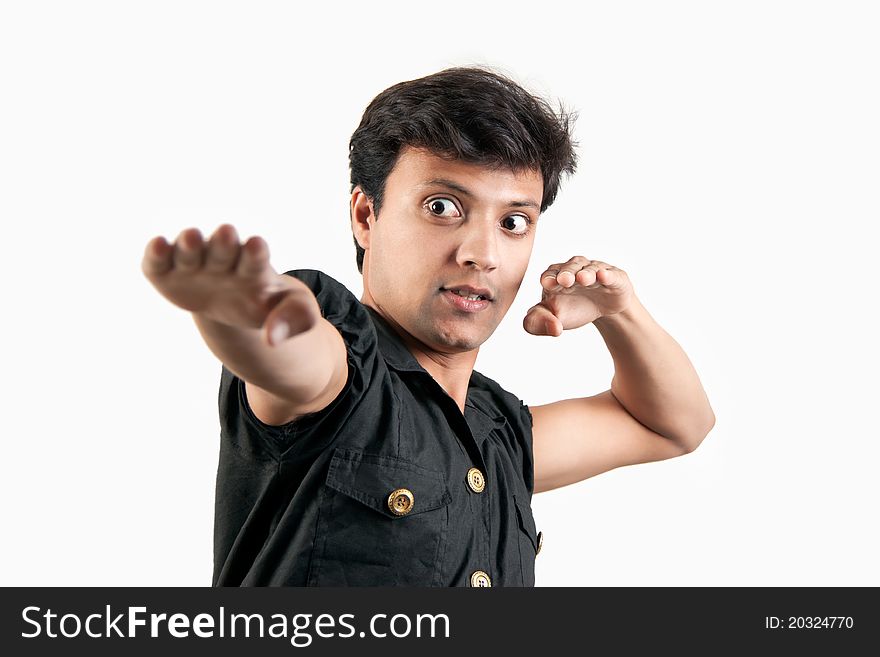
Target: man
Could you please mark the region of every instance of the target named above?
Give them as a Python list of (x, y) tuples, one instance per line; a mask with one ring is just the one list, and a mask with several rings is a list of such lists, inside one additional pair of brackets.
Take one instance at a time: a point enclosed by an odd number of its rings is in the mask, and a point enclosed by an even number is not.
[(197, 228), (182, 231), (172, 246), (159, 236), (147, 245), (142, 270), (162, 295), (191, 313), (205, 341), (222, 362), (220, 397), (221, 443), (215, 522), (214, 585), (308, 585), (531, 586), (542, 539), (531, 512), (531, 494), (564, 486), (620, 466), (681, 456), (695, 449), (715, 423), (712, 410), (688, 357), (642, 307), (624, 270), (580, 255), (550, 265), (541, 275), (542, 298), (522, 320), (529, 334), (554, 336), (593, 322), (613, 355), (615, 370), (610, 389), (594, 396), (530, 407), (473, 368), (480, 347), (493, 333), (513, 301), (526, 273), (541, 213), (555, 200), (561, 173), (574, 173), (576, 161), (565, 112), (559, 114), (507, 78), (479, 68), (454, 68), (388, 88), (371, 102), (350, 142), (351, 183), (350, 218), (364, 290), (360, 301), (332, 277), (317, 270), (293, 270), (279, 276), (270, 265), (266, 241), (254, 236), (241, 245), (234, 226), (221, 225), (206, 244)]

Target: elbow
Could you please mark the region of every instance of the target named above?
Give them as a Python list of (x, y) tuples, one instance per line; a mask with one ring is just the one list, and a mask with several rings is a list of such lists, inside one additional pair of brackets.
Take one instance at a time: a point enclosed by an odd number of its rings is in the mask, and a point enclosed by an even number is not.
[(701, 425), (699, 430), (694, 431), (683, 444), (685, 445), (688, 453), (694, 452), (715, 426), (715, 415), (710, 410), (710, 414), (707, 420)]
[(715, 420), (714, 413), (710, 412), (709, 416), (698, 424), (691, 425), (690, 430), (680, 432), (674, 436), (668, 437), (681, 447), (682, 455), (694, 452), (708, 435), (715, 424)]
[(701, 426), (702, 430), (702, 436), (701, 440), (715, 427), (716, 420), (714, 412), (709, 408), (708, 415), (704, 420)]

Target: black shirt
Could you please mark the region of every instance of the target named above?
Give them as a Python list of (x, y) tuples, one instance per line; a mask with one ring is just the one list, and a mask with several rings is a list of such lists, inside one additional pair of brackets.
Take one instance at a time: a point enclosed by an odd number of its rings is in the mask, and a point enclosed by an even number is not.
[(450, 396), (418, 362), (390, 325), (335, 279), (318, 270), (300, 269), (284, 272), (306, 283), (316, 296), (324, 317), (339, 330), (347, 347), (348, 379), (342, 392), (324, 409), (281, 426), (264, 425), (247, 405), (244, 382), (222, 366), (219, 398), (221, 441), (216, 486), (213, 586), (534, 586), (534, 562), (539, 546), (532, 512), (533, 472), (531, 412), (521, 400), (475, 370), (470, 379), (464, 415)]

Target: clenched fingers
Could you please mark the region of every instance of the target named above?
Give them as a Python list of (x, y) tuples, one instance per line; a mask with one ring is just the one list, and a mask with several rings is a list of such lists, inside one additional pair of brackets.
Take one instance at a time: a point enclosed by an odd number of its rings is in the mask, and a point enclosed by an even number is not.
[(572, 287), (576, 284), (593, 288), (608, 284), (615, 278), (614, 267), (602, 261), (591, 260), (583, 256), (575, 256), (564, 263), (557, 263), (549, 266), (541, 276), (542, 287), (548, 291)]

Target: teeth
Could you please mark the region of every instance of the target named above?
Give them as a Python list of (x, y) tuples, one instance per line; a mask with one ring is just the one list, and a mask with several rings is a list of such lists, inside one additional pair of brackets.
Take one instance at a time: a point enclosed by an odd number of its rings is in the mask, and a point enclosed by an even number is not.
[(457, 295), (466, 298), (470, 300), (479, 300), (484, 298), (480, 295), (473, 294), (469, 295), (465, 294), (458, 290), (451, 290)]

